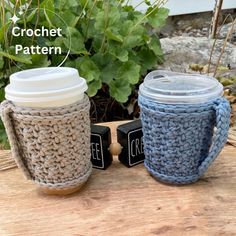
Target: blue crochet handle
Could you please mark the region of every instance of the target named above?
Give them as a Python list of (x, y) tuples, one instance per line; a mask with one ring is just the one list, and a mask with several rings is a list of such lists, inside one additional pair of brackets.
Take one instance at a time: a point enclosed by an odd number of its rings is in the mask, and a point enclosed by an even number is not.
[(211, 164), (216, 158), (224, 146), (227, 141), (228, 131), (230, 123), (230, 116), (231, 110), (229, 102), (223, 97), (221, 97), (214, 102), (214, 107), (216, 114), (216, 131), (214, 135), (211, 147), (208, 155), (200, 165), (198, 169), (198, 175), (201, 177)]

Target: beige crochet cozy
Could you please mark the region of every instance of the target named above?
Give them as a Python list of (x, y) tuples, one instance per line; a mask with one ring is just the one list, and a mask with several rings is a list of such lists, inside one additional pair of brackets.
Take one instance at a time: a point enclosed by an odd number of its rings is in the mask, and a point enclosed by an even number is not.
[(50, 188), (61, 189), (76, 186), (85, 182), (91, 174), (92, 167), (90, 159), (90, 124), (89, 111), (90, 105), (88, 97), (87, 96), (81, 101), (67, 106), (51, 108), (30, 108), (17, 106), (6, 99), (1, 105), (1, 116), (4, 123), (11, 147), (12, 155), (16, 162), (19, 168), (21, 168), (28, 179), (31, 179), (41, 186)]

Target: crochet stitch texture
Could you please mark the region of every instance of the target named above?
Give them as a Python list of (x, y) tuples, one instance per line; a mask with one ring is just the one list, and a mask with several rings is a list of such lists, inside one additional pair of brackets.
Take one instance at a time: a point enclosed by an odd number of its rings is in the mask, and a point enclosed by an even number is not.
[(35, 181), (38, 185), (50, 188), (61, 189), (76, 186), (86, 182), (91, 173), (92, 167), (90, 160), (90, 124), (89, 111), (90, 105), (88, 97), (85, 96), (84, 100), (67, 106), (51, 108), (30, 108), (18, 106), (6, 100), (1, 104), (1, 116), (7, 132), (12, 151), (12, 155), (15, 159), (18, 165), (23, 171), (26, 177)]
[[(202, 104), (187, 104), (183, 105), (177, 104), (164, 104), (156, 103), (142, 96), (139, 96), (139, 103), (141, 110), (141, 117), (144, 136), (144, 147), (145, 159), (144, 164), (148, 171), (156, 178), (164, 182), (175, 184), (187, 184), (197, 181), (204, 173), (217, 156), (226, 143), (230, 120), (230, 106), (228, 102), (225, 98), (219, 98), (213, 101)], [(216, 127), (216, 131), (214, 133), (214, 127)]]

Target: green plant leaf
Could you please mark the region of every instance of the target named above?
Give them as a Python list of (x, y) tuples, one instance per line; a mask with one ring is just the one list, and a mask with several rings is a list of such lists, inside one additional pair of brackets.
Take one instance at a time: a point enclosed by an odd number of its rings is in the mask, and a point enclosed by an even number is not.
[(45, 9), (44, 8), (44, 13), (49, 26), (52, 28), (52, 27), (56, 28), (53, 24), (48, 14), (49, 11)]
[[(160, 28), (164, 26), (169, 13), (169, 9), (165, 8), (158, 8), (154, 10), (155, 6), (148, 8), (146, 14), (147, 16), (149, 13), (148, 20), (149, 24), (153, 27), (156, 28)], [(152, 10), (153, 12), (150, 14), (149, 14)]]
[(71, 1), (65, 0), (54, 0), (54, 4), (57, 11), (58, 10), (60, 12), (66, 9), (66, 10), (69, 9), (72, 11), (75, 10), (77, 10), (78, 6), (80, 6), (80, 1), (76, 0), (69, 0)]
[(115, 100), (119, 102), (124, 103), (128, 100), (128, 97), (131, 93), (131, 88), (128, 82), (127, 81), (118, 79), (113, 79), (109, 84), (109, 90), (110, 94)]
[(108, 53), (104, 54), (100, 52), (98, 52), (92, 56), (92, 59), (99, 68), (101, 69), (105, 67), (115, 60), (117, 59), (115, 57)]
[(0, 29), (0, 42), (3, 42), (4, 38), (4, 28), (7, 32), (9, 30), (9, 26), (12, 24), (9, 22), (5, 24), (5, 27), (2, 26)]
[(126, 36), (127, 36), (127, 35), (130, 30), (134, 25), (134, 22), (131, 20), (125, 20), (127, 21), (123, 22), (122, 29), (121, 27), (119, 31), (120, 33), (123, 37)]
[(5, 12), (7, 10), (12, 13), (14, 12), (14, 5), (12, 5), (9, 1), (5, 1), (4, 5), (5, 9)]
[(138, 25), (140, 26), (133, 27), (135, 26), (130, 27), (132, 28), (127, 31), (129, 32), (128, 34), (124, 39), (123, 47), (124, 46), (126, 48), (132, 48), (143, 45), (145, 43), (144, 38), (144, 37), (146, 34), (146, 29), (142, 26)]
[(83, 8), (85, 7), (91, 9), (93, 2), (94, 1), (86, 0), (79, 0), (79, 1)]
[(51, 18), (53, 18), (55, 10), (54, 7), (54, 0), (45, 0), (40, 4), (40, 8), (44, 9), (45, 10), (44, 13), (46, 13), (49, 20), (51, 20)]
[[(64, 60), (65, 59), (65, 55), (52, 55), (50, 58), (51, 62), (49, 61), (51, 64), (49, 65), (53, 66), (57, 66), (61, 64)], [(66, 61), (69, 61), (68, 57)], [(74, 67), (76, 66), (71, 66)]]
[(143, 40), (141, 35), (130, 35), (126, 37), (124, 41), (124, 47), (129, 48), (133, 48), (137, 46), (139, 46), (143, 44)]
[(105, 84), (110, 84), (111, 81), (117, 77), (117, 70), (120, 66), (120, 63), (117, 61), (110, 61), (110, 63), (109, 63), (105, 66), (103, 68), (101, 72), (101, 76), (102, 82), (107, 83)]
[(77, 68), (77, 64), (75, 60), (71, 61), (73, 60), (70, 60), (66, 62), (65, 65), (67, 67)]
[(107, 28), (113, 28), (115, 25), (120, 24), (120, 16), (121, 16), (119, 11), (118, 8), (109, 6), (109, 4), (104, 3), (104, 10), (102, 9), (98, 12), (95, 18), (95, 22), (94, 26), (96, 30), (100, 32), (104, 32)]
[(117, 77), (117, 72), (120, 67), (121, 67), (122, 63), (118, 60), (112, 55), (108, 53), (104, 54), (100, 53), (96, 53), (92, 58), (93, 60), (99, 68), (101, 72), (100, 79), (101, 79), (103, 83), (109, 84), (111, 81), (113, 79)]
[(38, 9), (35, 9), (31, 11), (30, 14), (28, 14), (26, 18), (26, 22), (32, 22), (35, 17), (37, 13)]
[[(93, 97), (101, 87), (102, 83), (106, 84), (109, 88), (110, 95), (120, 102), (125, 102), (130, 94), (133, 85), (138, 83), (141, 75), (145, 75), (147, 71), (163, 61), (163, 55), (159, 40), (153, 33), (158, 28), (164, 24), (168, 14), (168, 10), (163, 8), (154, 9), (155, 5), (151, 4), (150, 0), (143, 0), (149, 7), (145, 13), (136, 10), (126, 2), (109, 0), (105, 1), (79, 0), (42, 0), (40, 6), (39, 18), (38, 20), (37, 1), (32, 1), (28, 11), (25, 20), (18, 20), (18, 26), (23, 27), (32, 28), (43, 26), (46, 28), (62, 28), (63, 37), (34, 37), (34, 45), (62, 47), (62, 55), (52, 55), (48, 56), (15, 54), (14, 48), (5, 45), (2, 23), (0, 21), (0, 43), (3, 49), (0, 48), (0, 68), (1, 72), (0, 76), (2, 81), (7, 85), (7, 79), (12, 72), (20, 70), (16, 67), (18, 66), (22, 68), (45, 67), (50, 65), (55, 66), (61, 62), (70, 48), (70, 54), (66, 61), (65, 65), (77, 68), (82, 76), (87, 80), (89, 86), (88, 95)], [(13, 37), (11, 41), (11, 45), (21, 44), (25, 47), (32, 45), (32, 38), (28, 37)], [(5, 13), (5, 29), (12, 26), (9, 19), (12, 15), (11, 11), (15, 9), (7, 9)], [(13, 65), (11, 59), (17, 63), (17, 66)], [(23, 5), (27, 0), (20, 0)], [(52, 10), (57, 14), (50, 14)]]
[(95, 22), (94, 26), (96, 30), (100, 32), (104, 32), (106, 27), (106, 22), (105, 15), (104, 11), (100, 10), (95, 18)]
[(5, 15), (6, 22), (5, 20), (6, 24), (7, 22), (10, 23), (8, 22), (12, 23), (13, 22), (9, 19), (12, 17), (12, 13), (8, 12), (6, 12)]
[(145, 47), (141, 49), (140, 49), (132, 58), (138, 59), (138, 62), (141, 66), (141, 74), (144, 75), (146, 74), (147, 70), (151, 70), (153, 67), (157, 65), (157, 58), (153, 51), (149, 50), (149, 49)]
[(47, 41), (46, 44), (48, 46), (60, 47), (61, 48), (63, 53), (67, 53), (69, 49), (69, 47), (65, 46), (64, 41), (67, 40), (69, 41), (70, 40), (63, 37), (58, 37), (53, 41)]
[(10, 76), (12, 74), (19, 71), (19, 67), (17, 66), (11, 66), (10, 68), (5, 70), (4, 76), (5, 84), (9, 83), (8, 82), (8, 79)]
[(5, 84), (3, 81), (3, 75), (4, 77), (3, 73), (0, 72), (0, 88), (2, 88), (6, 85)]
[(115, 42), (114, 43), (110, 43), (109, 45), (109, 49), (108, 52), (112, 55), (114, 56), (122, 62), (127, 62), (128, 60), (128, 54), (129, 54), (127, 50), (125, 48), (121, 47), (120, 46), (120, 45)]
[(32, 57), (32, 63), (29, 67), (29, 65), (26, 67), (27, 69), (30, 68), (47, 67), (52, 63), (48, 60), (48, 56), (47, 55), (39, 54), (33, 54)]
[(158, 38), (154, 36), (154, 38), (153, 36), (148, 44), (148, 47), (154, 52), (156, 56), (163, 56), (163, 51), (162, 51), (160, 42)]
[(128, 60), (128, 51), (124, 49), (120, 50), (116, 52), (116, 57), (122, 62), (127, 62)]
[(22, 54), (20, 54), (17, 56), (10, 54), (7, 52), (0, 51), (0, 56), (5, 57), (11, 60), (15, 60), (14, 61), (23, 63), (28, 64), (32, 64), (31, 57), (30, 55)]
[(2, 56), (0, 56), (0, 69), (3, 69), (4, 67), (4, 61)]
[(119, 9), (119, 8), (113, 6), (109, 8), (109, 26), (112, 27), (118, 24), (120, 24), (120, 19), (121, 15)]
[(76, 24), (78, 23), (79, 18), (80, 17), (76, 15), (69, 9), (67, 10), (63, 10), (57, 13), (58, 14), (53, 16), (55, 17), (51, 18), (51, 20), (52, 24), (56, 27), (61, 28), (63, 33), (65, 33), (68, 27), (75, 28), (76, 28)]
[(101, 80), (95, 80), (93, 81), (89, 83), (88, 82), (88, 87), (87, 94), (91, 97), (95, 96), (96, 95), (98, 90), (101, 89), (102, 85), (102, 84)]
[(70, 37), (64, 38), (63, 41), (66, 47), (71, 50), (72, 53), (78, 54), (82, 54), (87, 55), (88, 53), (85, 47), (84, 43), (84, 39), (80, 32), (77, 29), (70, 27), (69, 26), (67, 30), (69, 31)]
[(0, 102), (2, 102), (5, 98), (5, 91), (4, 87), (1, 87), (0, 90)]
[(94, 36), (98, 34), (99, 33), (95, 30), (94, 25), (94, 21), (95, 23), (94, 19), (91, 19), (91, 18), (87, 20), (85, 19), (80, 19), (80, 22), (79, 23), (81, 27), (81, 32), (84, 36), (85, 37), (87, 38), (85, 39), (92, 38), (90, 39), (97, 38)]
[(79, 18), (80, 17), (75, 15), (69, 11), (66, 11), (62, 16), (63, 20), (66, 22), (69, 27), (75, 27), (78, 22)]
[(122, 44), (123, 40), (122, 36), (116, 33), (113, 33), (111, 30), (107, 29), (105, 33), (105, 35), (106, 35), (108, 39), (113, 40), (119, 42), (121, 42)]
[(99, 52), (100, 51), (103, 40), (103, 36), (98, 36), (94, 38), (92, 42), (92, 47), (95, 52)]
[(145, 0), (145, 4), (149, 6), (151, 6), (152, 5), (150, 1), (149, 0)]
[(117, 80), (127, 81), (126, 82), (126, 83), (129, 82), (130, 84), (134, 84), (138, 83), (140, 76), (140, 72), (141, 68), (140, 65), (136, 64), (135, 62), (130, 60), (122, 65), (118, 70), (117, 75)]
[(77, 61), (76, 65), (80, 72), (81, 76), (85, 78), (87, 82), (90, 82), (95, 80), (99, 80), (100, 75), (100, 71), (96, 64), (88, 57), (84, 57)]

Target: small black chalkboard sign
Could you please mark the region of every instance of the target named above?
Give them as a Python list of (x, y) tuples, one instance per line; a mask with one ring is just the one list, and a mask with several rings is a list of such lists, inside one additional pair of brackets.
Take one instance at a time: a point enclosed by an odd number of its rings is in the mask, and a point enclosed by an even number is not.
[(105, 170), (106, 169), (110, 166), (113, 160), (113, 158), (108, 149), (111, 143), (111, 132), (109, 127), (97, 125), (92, 125), (91, 128), (91, 161), (94, 168), (101, 169)]
[(119, 157), (120, 162), (127, 166), (127, 167), (131, 167), (140, 163), (143, 162), (144, 158), (143, 143), (143, 135), (141, 121), (137, 120), (118, 126), (117, 131), (117, 138), (122, 147), (122, 151)]

